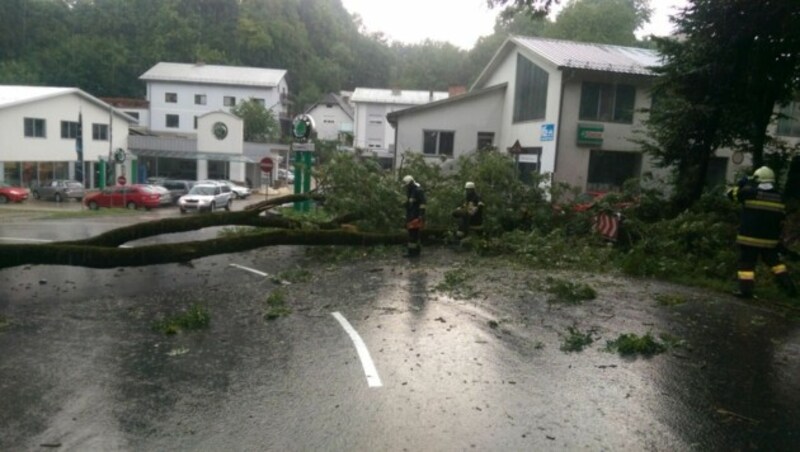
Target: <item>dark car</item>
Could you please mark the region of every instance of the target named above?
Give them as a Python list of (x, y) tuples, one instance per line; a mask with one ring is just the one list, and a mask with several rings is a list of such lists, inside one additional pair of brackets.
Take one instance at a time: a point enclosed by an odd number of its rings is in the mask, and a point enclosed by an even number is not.
[(73, 180), (53, 180), (49, 182), (32, 188), (32, 196), (36, 199), (52, 199), (58, 202), (71, 199), (82, 200), (85, 194), (84, 185), (80, 182)]
[(171, 196), (171, 203), (176, 204), (179, 198), (184, 195), (188, 194), (192, 187), (193, 187), (196, 182), (187, 180), (166, 179), (157, 184), (164, 187), (170, 192)]
[(0, 204), (4, 204), (12, 202), (22, 202), (28, 198), (28, 190), (22, 187), (17, 187), (9, 185), (4, 183), (0, 183)]
[(148, 210), (152, 208), (156, 208), (162, 205), (162, 198), (168, 194), (160, 194), (153, 185), (135, 184), (133, 185), (122, 185), (107, 187), (99, 192), (88, 195), (84, 198), (84, 204), (92, 210), (96, 210), (101, 207), (114, 207), (134, 209), (141, 208)]

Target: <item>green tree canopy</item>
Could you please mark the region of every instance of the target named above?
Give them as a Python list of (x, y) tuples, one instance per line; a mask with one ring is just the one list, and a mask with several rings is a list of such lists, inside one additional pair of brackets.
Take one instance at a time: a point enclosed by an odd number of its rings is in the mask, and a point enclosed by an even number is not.
[(244, 120), (244, 141), (249, 142), (267, 142), (277, 140), (280, 136), (280, 128), (271, 111), (265, 105), (251, 98), (239, 103), (231, 109), (232, 113)]

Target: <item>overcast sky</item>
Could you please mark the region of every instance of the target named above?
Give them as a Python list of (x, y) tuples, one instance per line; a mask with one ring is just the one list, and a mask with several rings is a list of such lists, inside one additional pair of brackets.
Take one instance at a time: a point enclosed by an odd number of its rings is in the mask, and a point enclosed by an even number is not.
[[(486, 0), (342, 0), (344, 7), (350, 12), (360, 15), (367, 30), (371, 32), (383, 31), (391, 40), (407, 43), (419, 43), (427, 38), (437, 41), (446, 41), (464, 49), (471, 49), (479, 37), (492, 34), (495, 20), (499, 10), (488, 9)], [(689, 0), (650, 0), (654, 11), (651, 22), (639, 34), (665, 35), (670, 33), (671, 27), (668, 16), (676, 11), (676, 6), (685, 6)], [(561, 0), (562, 5), (567, 1)]]

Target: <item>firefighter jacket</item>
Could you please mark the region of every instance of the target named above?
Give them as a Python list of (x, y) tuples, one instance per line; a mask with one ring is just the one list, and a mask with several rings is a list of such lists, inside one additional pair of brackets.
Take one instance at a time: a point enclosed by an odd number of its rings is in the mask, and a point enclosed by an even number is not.
[(424, 219), (426, 204), (426, 199), (424, 191), (419, 184), (413, 182), (407, 185), (406, 194), (406, 201), (405, 205), (406, 213), (406, 223), (416, 219)]
[(729, 197), (743, 205), (741, 213), (740, 225), (737, 237), (737, 244), (761, 248), (775, 248), (779, 243), (782, 230), (782, 224), (785, 217), (785, 207), (780, 194), (774, 187), (767, 189), (747, 185), (740, 188), (733, 188), (728, 193)]
[(468, 217), (468, 222), (469, 226), (482, 226), (483, 222), (483, 215), (484, 205), (479, 196), (474, 190), (469, 190), (466, 195), (464, 205), (461, 207)]

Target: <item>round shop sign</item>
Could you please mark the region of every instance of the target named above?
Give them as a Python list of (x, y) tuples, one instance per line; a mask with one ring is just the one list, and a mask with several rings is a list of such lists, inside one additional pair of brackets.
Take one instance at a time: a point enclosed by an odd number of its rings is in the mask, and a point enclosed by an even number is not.
[(212, 129), (214, 135), (218, 140), (222, 140), (226, 138), (228, 134), (228, 127), (222, 122), (217, 122), (213, 124)]
[(295, 139), (304, 140), (309, 138), (314, 127), (314, 122), (312, 117), (308, 115), (303, 114), (301, 115), (297, 115), (293, 120), (292, 134)]

